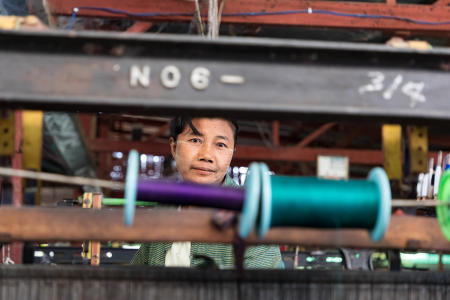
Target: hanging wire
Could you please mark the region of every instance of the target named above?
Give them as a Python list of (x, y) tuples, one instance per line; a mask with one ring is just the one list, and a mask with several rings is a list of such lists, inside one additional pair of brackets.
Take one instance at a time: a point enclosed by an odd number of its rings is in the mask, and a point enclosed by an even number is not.
[(204, 33), (203, 22), (201, 16), (199, 1), (200, 0), (195, 0), (195, 8), (196, 10), (195, 15), (196, 15), (199, 28), (199, 30), (201, 34), (202, 37), (204, 37)]

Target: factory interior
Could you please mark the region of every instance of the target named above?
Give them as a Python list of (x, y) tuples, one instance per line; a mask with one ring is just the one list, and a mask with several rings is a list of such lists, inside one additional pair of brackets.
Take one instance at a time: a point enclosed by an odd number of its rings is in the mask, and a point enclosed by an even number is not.
[(119, 299), (443, 299), (450, 299), (450, 0), (128, 0), (0, 0), (0, 300)]

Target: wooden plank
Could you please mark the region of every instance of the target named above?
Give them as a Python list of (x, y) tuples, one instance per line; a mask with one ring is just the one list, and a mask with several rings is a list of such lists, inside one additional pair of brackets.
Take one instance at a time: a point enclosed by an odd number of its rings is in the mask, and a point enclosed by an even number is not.
[[(415, 4), (374, 3), (341, 1), (306, 1), (284, 0), (227, 0), (224, 6), (221, 23), (246, 23), (255, 24), (328, 27), (412, 31), (428, 32), (428, 34), (439, 33), (448, 36), (449, 24), (441, 24), (437, 26), (416, 22), (408, 22), (402, 18), (432, 22), (441, 22), (448, 21), (449, 15), (449, 7), (445, 5), (445, 0), (436, 1), (433, 5)], [(151, 16), (142, 16), (138, 19), (157, 21), (190, 21), (195, 11), (194, 1), (164, 0), (153, 0), (149, 1), (135, 0), (126, 1), (112, 0), (99, 0), (94, 3), (96, 7), (119, 9), (134, 13), (151, 13)], [(79, 7), (78, 16), (102, 17), (111, 18), (127, 18), (131, 17), (124, 14), (115, 14), (102, 10), (92, 9), (93, 4), (91, 0), (48, 0), (49, 11), (53, 14), (62, 15), (72, 15), (74, 7)], [(383, 16), (386, 18), (359, 18), (350, 16), (356, 14)], [(298, 13), (277, 15), (276, 12), (284, 12), (286, 11), (297, 11)], [(188, 14), (183, 16), (166, 15), (168, 13)], [(202, 9), (202, 15), (207, 15), (207, 5)], [(253, 11), (254, 15), (235, 15), (239, 13), (248, 13)], [(154, 16), (159, 13), (167, 16)], [(346, 16), (340, 16), (336, 13), (346, 14)], [(274, 13), (269, 15), (263, 13)], [(330, 11), (335, 13), (325, 13)]]
[[(137, 209), (133, 226), (127, 228), (123, 224), (123, 211), (118, 209), (88, 210), (77, 208), (12, 207), (4, 206), (0, 208), (0, 241), (6, 242), (15, 241), (74, 241), (95, 240), (104, 242), (109, 241), (149, 242), (154, 241), (191, 241), (217, 243), (232, 243), (234, 235), (234, 229), (230, 228), (220, 231), (211, 225), (211, 218), (216, 210), (202, 209), (191, 209), (182, 211), (162, 209)], [(435, 218), (410, 216), (393, 216), (388, 231), (383, 240), (377, 243), (371, 242), (367, 230), (353, 229), (338, 230), (330, 229), (286, 228), (275, 228), (270, 230), (264, 239), (258, 239), (254, 234), (246, 240), (250, 244), (287, 244), (320, 247), (338, 247), (395, 249), (424, 250), (436, 250), (450, 253), (450, 242), (445, 239)]]

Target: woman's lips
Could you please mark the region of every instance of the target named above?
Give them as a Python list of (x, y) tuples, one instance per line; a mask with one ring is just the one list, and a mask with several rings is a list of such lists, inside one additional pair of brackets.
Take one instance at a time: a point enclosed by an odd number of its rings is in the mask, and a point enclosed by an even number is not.
[(215, 170), (207, 168), (196, 167), (192, 167), (193, 170), (197, 173), (203, 175), (209, 175), (216, 172), (215, 171)]

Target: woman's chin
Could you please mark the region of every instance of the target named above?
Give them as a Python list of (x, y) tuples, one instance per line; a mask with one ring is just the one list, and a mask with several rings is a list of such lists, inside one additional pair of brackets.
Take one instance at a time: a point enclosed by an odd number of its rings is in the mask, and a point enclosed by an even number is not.
[(217, 184), (216, 179), (214, 176), (191, 176), (188, 178), (184, 180), (200, 184)]

